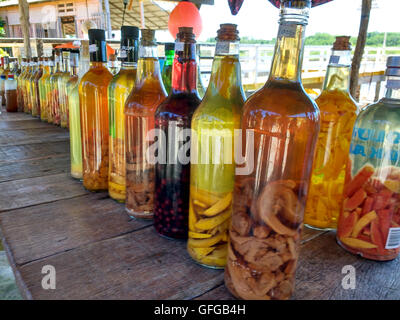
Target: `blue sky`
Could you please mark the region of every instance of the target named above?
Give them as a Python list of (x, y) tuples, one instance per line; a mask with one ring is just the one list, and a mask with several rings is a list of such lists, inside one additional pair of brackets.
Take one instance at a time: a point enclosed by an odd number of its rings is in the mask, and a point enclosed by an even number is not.
[[(278, 22), (279, 10), (274, 7), (266, 0), (244, 0), (242, 8), (237, 16), (232, 16), (229, 9), (227, 0), (215, 0), (215, 6), (202, 5), (200, 12), (203, 19), (203, 31), (198, 41), (204, 41), (208, 38), (217, 36), (215, 35), (220, 23), (237, 23), (241, 36), (246, 36), (261, 39), (271, 39), (275, 37), (278, 29)], [(337, 35), (351, 35), (356, 36), (358, 32), (361, 11), (360, 10), (362, 0), (334, 0), (334, 1), (312, 9), (310, 16), (309, 24), (307, 28), (307, 36), (320, 32), (325, 32)], [(375, 9), (372, 10), (370, 22), (369, 31), (392, 32), (400, 32), (400, 0), (376, 0)], [(160, 32), (157, 35), (159, 41), (171, 41), (172, 39), (168, 32)]]

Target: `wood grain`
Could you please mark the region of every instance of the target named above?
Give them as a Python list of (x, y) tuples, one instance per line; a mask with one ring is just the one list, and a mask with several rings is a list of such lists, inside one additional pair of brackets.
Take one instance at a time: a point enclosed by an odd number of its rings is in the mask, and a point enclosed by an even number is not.
[(49, 127), (49, 124), (45, 122), (40, 121), (39, 119), (35, 119), (29, 118), (29, 119), (22, 121), (1, 121), (0, 124), (0, 131), (5, 131), (10, 130), (14, 131), (15, 130), (26, 129), (47, 128)]
[(29, 144), (46, 142), (51, 141), (65, 141), (69, 139), (69, 135), (68, 130), (49, 125), (48, 127), (42, 128), (26, 129), (14, 130), (0, 131), (0, 146), (17, 145)]

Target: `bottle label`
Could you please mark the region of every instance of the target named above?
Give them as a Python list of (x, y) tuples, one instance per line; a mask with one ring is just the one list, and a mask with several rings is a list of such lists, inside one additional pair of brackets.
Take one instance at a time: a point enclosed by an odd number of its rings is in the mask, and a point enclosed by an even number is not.
[(400, 247), (400, 228), (396, 228), (390, 228), (389, 231), (386, 244), (385, 249), (395, 249), (399, 247)]
[(182, 42), (176, 42), (175, 45), (175, 52), (183, 52), (184, 50), (184, 43)]
[(98, 48), (96, 44), (92, 44), (90, 45), (89, 46), (89, 53), (93, 53), (97, 52)]
[(216, 45), (215, 54), (218, 55), (235, 55), (239, 54), (239, 44), (235, 42), (223, 41), (218, 41)]
[(281, 24), (278, 33), (278, 38), (281, 39), (282, 37), (291, 38), (295, 38), (296, 34), (297, 26), (297, 24)]

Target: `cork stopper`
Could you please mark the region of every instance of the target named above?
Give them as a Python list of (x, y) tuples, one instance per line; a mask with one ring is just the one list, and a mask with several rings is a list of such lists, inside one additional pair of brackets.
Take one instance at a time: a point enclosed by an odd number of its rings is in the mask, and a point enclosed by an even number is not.
[(239, 35), (239, 31), (237, 30), (237, 26), (236, 24), (232, 24), (226, 23), (228, 24), (222, 24), (221, 23), (220, 28), (217, 32), (217, 36), (216, 40), (223, 41), (240, 41)]
[(177, 37), (178, 41), (189, 43), (196, 43), (195, 37), (196, 37), (194, 33), (193, 32), (193, 28), (191, 27), (179, 27)]
[(339, 51), (351, 50), (350, 38), (352, 38), (349, 36), (337, 36), (336, 39), (335, 44), (334, 42), (332, 50)]
[(149, 29), (141, 29), (141, 45), (146, 46), (156, 46), (157, 44), (155, 38), (155, 30)]

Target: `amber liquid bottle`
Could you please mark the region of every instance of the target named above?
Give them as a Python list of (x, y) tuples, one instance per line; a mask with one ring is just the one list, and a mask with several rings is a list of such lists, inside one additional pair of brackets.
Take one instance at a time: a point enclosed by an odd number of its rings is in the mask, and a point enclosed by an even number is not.
[(20, 73), (17, 78), (17, 96), (18, 108), (18, 112), (23, 112), (24, 110), (24, 100), (23, 79), (26, 73), (27, 67), (27, 63), (25, 58), (24, 57), (21, 61), (20, 68), (21, 66)]
[(190, 137), (187, 132), (191, 127), (191, 122), (193, 114), (200, 102), (196, 86), (197, 71), (196, 54), (196, 43), (192, 28), (181, 27), (179, 31), (175, 46), (175, 55), (172, 74), (172, 89), (170, 95), (157, 109), (155, 117), (155, 124), (160, 134), (158, 141), (159, 158), (156, 162), (156, 184), (154, 218), (154, 225), (157, 232), (161, 235), (169, 238), (184, 239), (188, 238), (188, 223), (190, 176)]
[(354, 123), (359, 109), (351, 96), (349, 90), (350, 80), (351, 50), (349, 41), (350, 37), (337, 37), (330, 60), (322, 92), (316, 101), (321, 113), (321, 128), (318, 138), (314, 160), (310, 187), (305, 212), (304, 223), (309, 227), (320, 229), (336, 229), (337, 222), (343, 201), (343, 190), (346, 172), (346, 167)]
[(44, 58), (39, 58), (38, 61), (37, 71), (36, 71), (32, 80), (31, 87), (32, 85), (32, 116), (36, 117), (40, 117), (41, 112), (40, 99), (39, 85), (39, 81), (43, 74), (43, 66)]
[(30, 84), (31, 82), (31, 78), (36, 70), (36, 63), (35, 59), (38, 59), (36, 58), (32, 58), (28, 60), (28, 62), (29, 66), (28, 71), (24, 79), (24, 112), (27, 113), (31, 113), (32, 104), (31, 103), (31, 88)]
[(45, 57), (43, 61), (43, 74), (38, 83), (39, 90), (40, 108), (40, 119), (43, 121), (47, 121), (48, 117), (48, 102), (46, 88), (46, 82), (50, 76), (50, 67), (49, 58)]
[(312, 166), (312, 160), (319, 128), (319, 113), (317, 105), (306, 95), (301, 82), (301, 70), (305, 33), (311, 1), (300, 1), (283, 0), (281, 4), (281, 19), (270, 76), (265, 86), (248, 99), (244, 107), (242, 122), (242, 146), (245, 150), (245, 160), (242, 166), (237, 160), (231, 229), (228, 249), (228, 258), (225, 276), (225, 284), (234, 296), (244, 299), (289, 299), (294, 289), (294, 278), (299, 251), (299, 244), (305, 205)]
[(63, 73), (58, 79), (57, 83), (59, 96), (60, 116), (60, 123), (61, 127), (65, 128), (69, 128), (69, 116), (68, 97), (66, 89), (67, 89), (67, 83), (71, 77), (71, 69), (70, 65), (71, 53), (68, 51), (62, 51), (63, 63)]
[(107, 68), (106, 64), (107, 60), (106, 50), (105, 31), (100, 29), (89, 29), (90, 68), (81, 80), (79, 86), (80, 113), (81, 119), (82, 147), (83, 171), (83, 184), (85, 188), (91, 191), (99, 191), (108, 189), (108, 176), (109, 150), (108, 146), (109, 134), (109, 127), (108, 104), (107, 91), (112, 75)]
[(154, 128), (154, 117), (156, 109), (167, 96), (162, 82), (159, 61), (157, 55), (157, 44), (154, 36), (156, 31), (147, 29), (142, 29), (136, 80), (134, 87), (127, 100), (125, 106), (126, 157), (126, 210), (130, 216), (136, 218), (149, 219), (153, 219), (154, 201), (155, 173), (154, 164), (149, 162), (146, 156), (146, 152), (152, 143), (149, 134)]
[(126, 158), (125, 125), (125, 115), (124, 110), (126, 100), (133, 88), (136, 78), (137, 70), (138, 48), (139, 28), (130, 26), (121, 26), (121, 55), (122, 65), (120, 70), (113, 78), (108, 88), (109, 110), (109, 121), (110, 131), (109, 150), (110, 154), (109, 173), (109, 187), (108, 189), (110, 197), (120, 202), (124, 202), (126, 197)]
[(60, 50), (56, 50), (54, 57), (54, 71), (49, 80), (50, 95), (51, 117), (48, 117), (48, 121), (59, 126), (61, 121), (60, 109), (59, 96), (58, 83), (58, 79), (63, 75), (62, 66), (62, 55)]
[(226, 264), (228, 236), (232, 207), (232, 197), (234, 186), (235, 168), (234, 159), (234, 139), (235, 129), (240, 129), (242, 110), (245, 98), (241, 82), (241, 71), (239, 59), (239, 39), (236, 25), (228, 24), (222, 24), (218, 33), (216, 49), (209, 86), (205, 96), (193, 117), (192, 124), (192, 132), (198, 138), (192, 140), (191, 151), (192, 155), (190, 188), (188, 252), (195, 261), (205, 266), (216, 268), (223, 268)]

